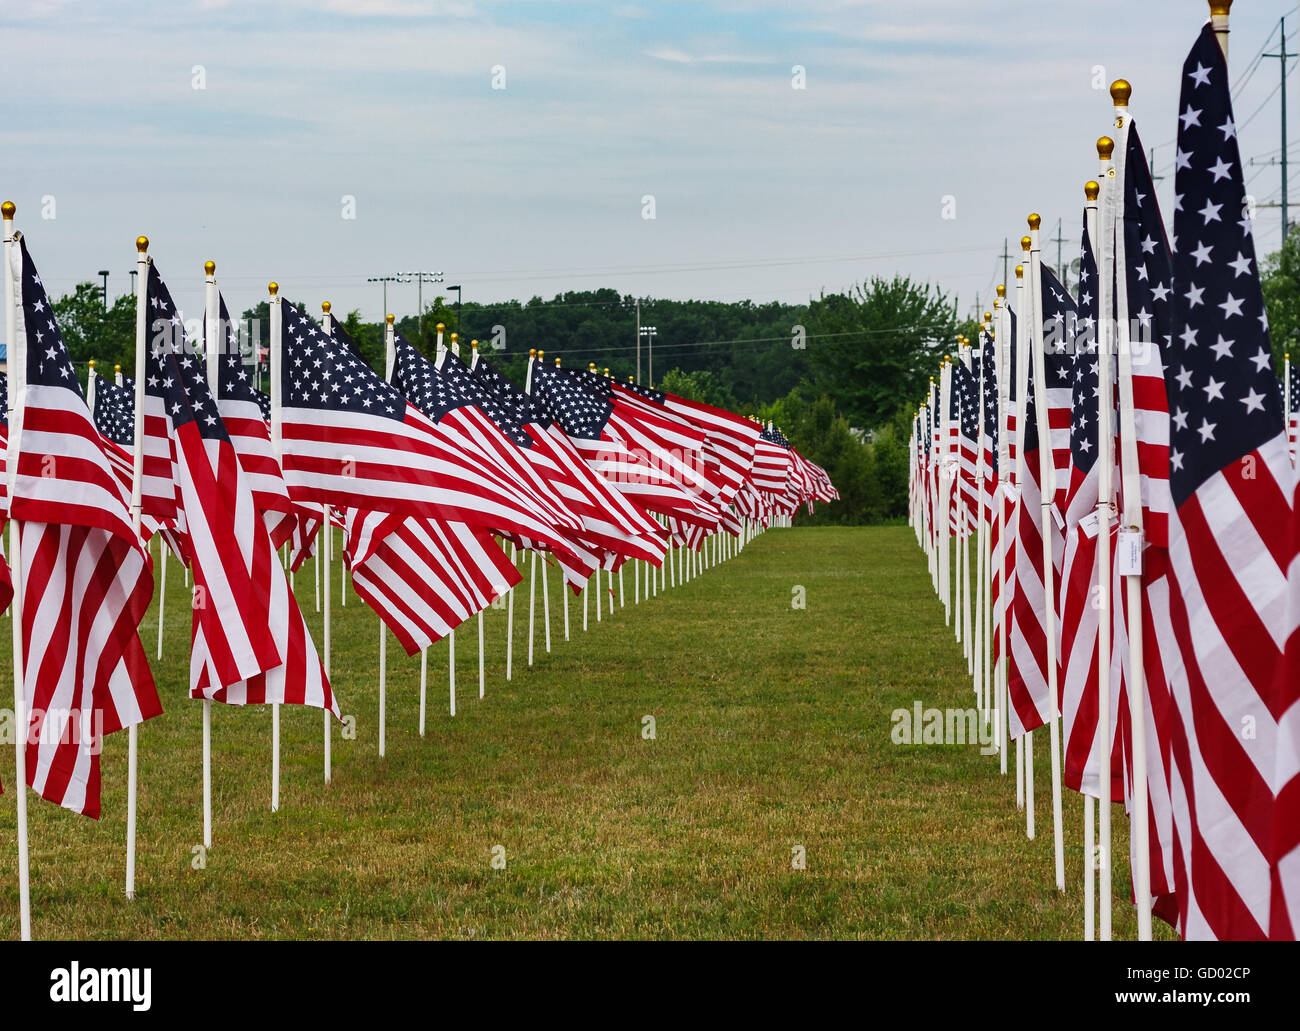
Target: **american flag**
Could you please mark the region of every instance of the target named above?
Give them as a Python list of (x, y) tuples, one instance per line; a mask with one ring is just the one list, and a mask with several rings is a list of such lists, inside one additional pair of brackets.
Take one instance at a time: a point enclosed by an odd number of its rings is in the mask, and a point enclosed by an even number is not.
[(761, 430), (755, 446), (755, 455), (752, 467), (752, 476), (755, 486), (761, 491), (780, 493), (784, 490), (789, 471), (788, 445), (779, 443), (774, 428), (769, 427)]
[[(1014, 522), (1014, 589), (1009, 591), (1011, 613), (1008, 638), (1009, 666), (1008, 671), (1009, 727), (1013, 739), (1042, 725), (1052, 716), (1046, 625), (1046, 605), (1057, 606), (1057, 597), (1046, 598), (1042, 529), (1043, 508), (1034, 359), (1032, 352), (1028, 357), (1024, 426), (1017, 424), (1023, 480), (1019, 484), (1018, 514)], [(1043, 267), (1042, 276), (1045, 388), (1052, 460), (1063, 486), (1068, 471), (1073, 362), (1069, 340), (1075, 305), (1049, 271)], [(1054, 519), (1047, 520), (1055, 572), (1059, 572), (1064, 542)], [(1064, 458), (1056, 456), (1056, 447), (1063, 438)]]
[[(8, 379), (4, 373), (0, 371), (0, 530), (8, 517), (8, 503), (7, 480), (5, 461), (8, 445)], [(10, 570), (3, 552), (3, 540), (0, 538), (0, 611), (7, 609), (12, 599), (12, 584)]]
[[(1065, 539), (1060, 592), (1061, 701), (1064, 751), (1063, 783), (1073, 790), (1100, 798), (1097, 741), (1098, 717), (1099, 621), (1094, 587), (1098, 581), (1099, 499), (1098, 472), (1100, 384), (1097, 345), (1099, 309), (1097, 264), (1085, 213), (1080, 262), (1077, 330), (1072, 351), (1072, 416), (1070, 436), (1070, 466), (1065, 498)], [(1120, 710), (1112, 687), (1111, 713), (1113, 767), (1118, 768), (1121, 753), (1113, 740)], [(1111, 798), (1122, 798), (1123, 778), (1112, 778)], [(1106, 391), (1106, 403), (1114, 410), (1113, 391)], [(1113, 540), (1115, 531), (1108, 525), (1105, 530)]]
[(559, 425), (587, 461), (636, 504), (645, 509), (707, 526), (717, 525), (717, 510), (674, 478), (669, 472), (649, 462), (609, 427), (614, 405), (608, 396), (599, 396), (584, 389), (581, 382), (563, 371), (540, 362), (533, 362), (531, 376), (531, 393), (535, 401), (544, 406), (547, 416)]
[[(143, 444), (142, 511), (165, 522), (175, 520), (177, 511), (173, 471), (174, 453), (163, 402), (157, 391), (158, 383), (146, 383), (143, 425)], [(146, 307), (148, 322), (147, 353), (161, 353), (184, 349), (187, 345), (182, 314), (173, 301), (151, 258), (146, 285)]]
[(490, 528), (561, 548), (567, 547), (562, 531), (534, 512), (535, 502), (482, 460), (478, 451), (460, 437), (454, 426), (442, 426), (442, 408), (426, 416), (364, 363), (342, 338), (328, 334), (288, 302), (280, 299), (284, 319), (280, 367), (272, 373), (282, 377), (282, 466), (292, 499), (303, 504), (329, 504), (340, 509), (381, 510), (401, 516), (425, 516)]
[(479, 354), (470, 370), (477, 381), (484, 385), (511, 418), (527, 430), (541, 450), (552, 454), (556, 465), (564, 469), (583, 495), (594, 500), (592, 511), (582, 511), (585, 531), (593, 541), (604, 544), (610, 551), (660, 564), (667, 550), (660, 525), (592, 467), (550, 415), (547, 406), (517, 388), (487, 359)]
[(407, 519), (390, 532), (383, 513), (349, 511), (344, 556), (349, 565), (357, 594), (380, 616), (410, 656), (428, 647), (521, 581), (522, 575), (487, 530), (430, 519)]
[[(1263, 938), (1270, 934), (1271, 885), (1280, 858), (1274, 850), (1274, 788), (1294, 783), (1300, 759), (1294, 717), (1279, 726), (1279, 677), (1287, 635), (1287, 572), (1296, 550), (1291, 528), (1294, 482), (1257, 268), (1224, 56), (1208, 23), (1184, 62), (1176, 148), (1173, 289), (1175, 319), (1167, 359), (1166, 385), (1171, 416), (1170, 483), (1174, 507), (1169, 524), (1169, 619), (1173, 640), (1161, 643), (1181, 656), (1184, 674), (1172, 678), (1171, 785), (1179, 930), (1188, 939)], [(1293, 937), (1300, 894), (1293, 876), (1285, 906), (1273, 905), (1274, 917), (1290, 911), (1289, 926), (1272, 928), (1274, 937)]]
[(953, 366), (953, 385), (950, 417), (958, 431), (957, 449), (959, 462), (960, 503), (961, 509), (960, 525), (966, 530), (973, 528), (979, 516), (979, 487), (976, 476), (980, 419), (979, 383), (964, 361), (959, 359)]
[(1162, 352), (1169, 347), (1173, 321), (1172, 264), (1163, 221), (1137, 127), (1130, 125), (1125, 153), (1124, 211), (1125, 275), (1129, 316), (1141, 338), (1131, 346), (1135, 431), (1143, 510), (1143, 532), (1148, 545), (1167, 547), (1169, 513), (1172, 503), (1169, 488), (1169, 413)]
[(134, 435), (134, 412), (135, 408), (134, 383), (129, 387), (125, 383), (121, 386), (106, 378), (97, 376), (94, 394), (93, 420), (99, 432), (116, 444), (128, 449), (133, 447)]
[[(237, 337), (223, 298), (219, 295), (219, 328), (225, 343), (218, 361), (217, 394), (220, 413), (258, 509), (263, 512), (292, 513), (293, 509), (279, 464), (274, 452), (269, 426), (270, 414), (270, 399), (251, 384), (248, 367), (243, 360)], [(290, 528), (289, 521), (270, 515), (267, 520), (281, 531), (274, 535), (276, 545), (281, 544)]]
[(100, 736), (160, 714), (161, 707), (137, 629), (153, 591), (152, 570), (142, 536), (132, 527), (129, 493), (111, 467), (102, 436), (94, 426), (86, 401), (25, 240), (17, 234), (19, 246), (17, 274), (21, 293), (15, 339), (23, 342), (25, 381), (15, 385), (18, 416), (10, 445), (18, 467), (9, 516), (19, 522), (23, 601), (22, 638), (26, 703), (30, 717), (26, 770), (29, 785), (42, 797), (95, 819), (100, 815)]

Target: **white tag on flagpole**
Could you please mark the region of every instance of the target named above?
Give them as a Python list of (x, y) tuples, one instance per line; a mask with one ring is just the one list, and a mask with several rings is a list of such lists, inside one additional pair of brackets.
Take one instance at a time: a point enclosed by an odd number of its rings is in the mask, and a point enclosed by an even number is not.
[(1143, 546), (1143, 535), (1141, 531), (1136, 529), (1121, 529), (1118, 534), (1116, 553), (1116, 559), (1119, 573), (1123, 576), (1138, 576), (1142, 574), (1143, 564), (1142, 554)]

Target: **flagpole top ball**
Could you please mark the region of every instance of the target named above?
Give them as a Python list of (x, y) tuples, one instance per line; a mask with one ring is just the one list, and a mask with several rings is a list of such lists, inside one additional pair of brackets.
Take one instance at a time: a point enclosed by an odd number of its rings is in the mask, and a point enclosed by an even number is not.
[(90, 369), (94, 369), (96, 363), (96, 359), (90, 359), (88, 363)]
[(332, 307), (331, 302), (327, 301), (323, 301), (321, 306), (322, 312), (326, 314), (330, 313)]
[(984, 314), (984, 321), (987, 322), (991, 321), (992, 317), (991, 312), (986, 311)]
[(1085, 185), (1085, 196), (1088, 201), (1097, 201), (1100, 191), (1100, 184), (1094, 180), (1089, 180)]
[(1098, 139), (1096, 144), (1098, 157), (1103, 161), (1111, 159), (1115, 145), (1113, 139), (1108, 136), (1103, 136)]
[(274, 297), (278, 294), (279, 287), (277, 282), (271, 281), (268, 285), (268, 291), (270, 295)]
[(445, 323), (440, 322), (436, 324), (436, 329), (438, 333), (444, 332), (445, 328)]
[(205, 275), (210, 276), (214, 275), (216, 266), (214, 261), (208, 260), (204, 264)]
[(478, 346), (478, 342), (477, 339), (472, 339), (470, 343), (471, 349), (477, 350)]
[(1232, 0), (1209, 0), (1209, 8), (1212, 16), (1228, 16), (1232, 4)]
[(609, 368), (605, 368), (604, 370), (604, 374), (607, 378), (610, 374)]
[(1041, 216), (1036, 213), (1031, 213), (1026, 220), (1031, 231), (1035, 231), (1039, 229), (1041, 224)]
[(1027, 236), (1022, 237), (1021, 242), (1022, 250), (1027, 252), (1031, 249), (1032, 243), (1031, 237), (1026, 235)]
[(16, 205), (10, 201), (5, 201), (0, 206), (0, 215), (5, 220), (12, 220), (16, 212)]
[(561, 367), (561, 357), (556, 356), (555, 361), (555, 367), (557, 368)]
[(145, 253), (147, 250), (149, 245), (149, 241), (147, 237), (142, 235), (137, 238), (136, 242), (137, 252), (141, 254)]
[(999, 298), (1005, 298), (1006, 294), (1006, 288), (1005, 284), (998, 284), (996, 288), (996, 293)]
[(121, 370), (121, 364), (115, 364), (114, 368), (115, 374), (120, 374)]
[(450, 336), (451, 341), (455, 344), (458, 340), (458, 335), (455, 331)]
[(1114, 81), (1110, 87), (1110, 94), (1116, 107), (1125, 108), (1128, 106), (1132, 90), (1131, 84), (1125, 79), (1121, 78)]
[(395, 320), (395, 316), (392, 312), (386, 315), (386, 324), (390, 326), (394, 324)]
[(537, 353), (536, 348), (529, 348), (529, 354), (530, 358), (535, 358)]
[(1017, 265), (1015, 268), (1015, 274), (1018, 279), (1023, 278), (1023, 265)]

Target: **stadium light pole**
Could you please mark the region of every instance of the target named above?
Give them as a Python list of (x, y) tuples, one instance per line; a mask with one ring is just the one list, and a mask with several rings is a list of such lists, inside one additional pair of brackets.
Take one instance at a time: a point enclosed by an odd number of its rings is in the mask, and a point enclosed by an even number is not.
[(657, 327), (653, 326), (641, 326), (638, 334), (643, 334), (647, 339), (647, 355), (648, 385), (653, 389), (653, 340), (657, 333)]
[(383, 284), (383, 309), (381, 314), (381, 318), (388, 313), (387, 296), (387, 286), (390, 282), (402, 284), (407, 283), (410, 281), (406, 274), (398, 274), (396, 275), (367, 277), (367, 282), (370, 283), (378, 282)]
[(107, 288), (107, 281), (109, 274), (109, 270), (99, 270), (97, 274), (102, 277), (103, 283), (102, 288), (103, 306), (106, 313), (108, 309)]
[[(418, 306), (417, 321), (417, 333), (421, 333), (423, 312), (422, 297), (422, 286), (425, 281), (432, 283), (443, 283), (444, 275), (442, 271), (427, 272), (423, 271), (414, 271), (405, 274), (417, 280), (417, 302)], [(387, 307), (385, 303), (385, 316), (387, 313)]]

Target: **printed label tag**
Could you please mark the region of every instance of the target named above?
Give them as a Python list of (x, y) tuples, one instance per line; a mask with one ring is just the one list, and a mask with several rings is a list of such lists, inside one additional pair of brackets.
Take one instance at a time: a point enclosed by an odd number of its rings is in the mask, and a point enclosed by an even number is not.
[(1124, 576), (1135, 575), (1141, 575), (1143, 564), (1142, 558), (1143, 538), (1141, 531), (1134, 529), (1121, 529), (1118, 534), (1116, 553), (1116, 559), (1119, 573)]

